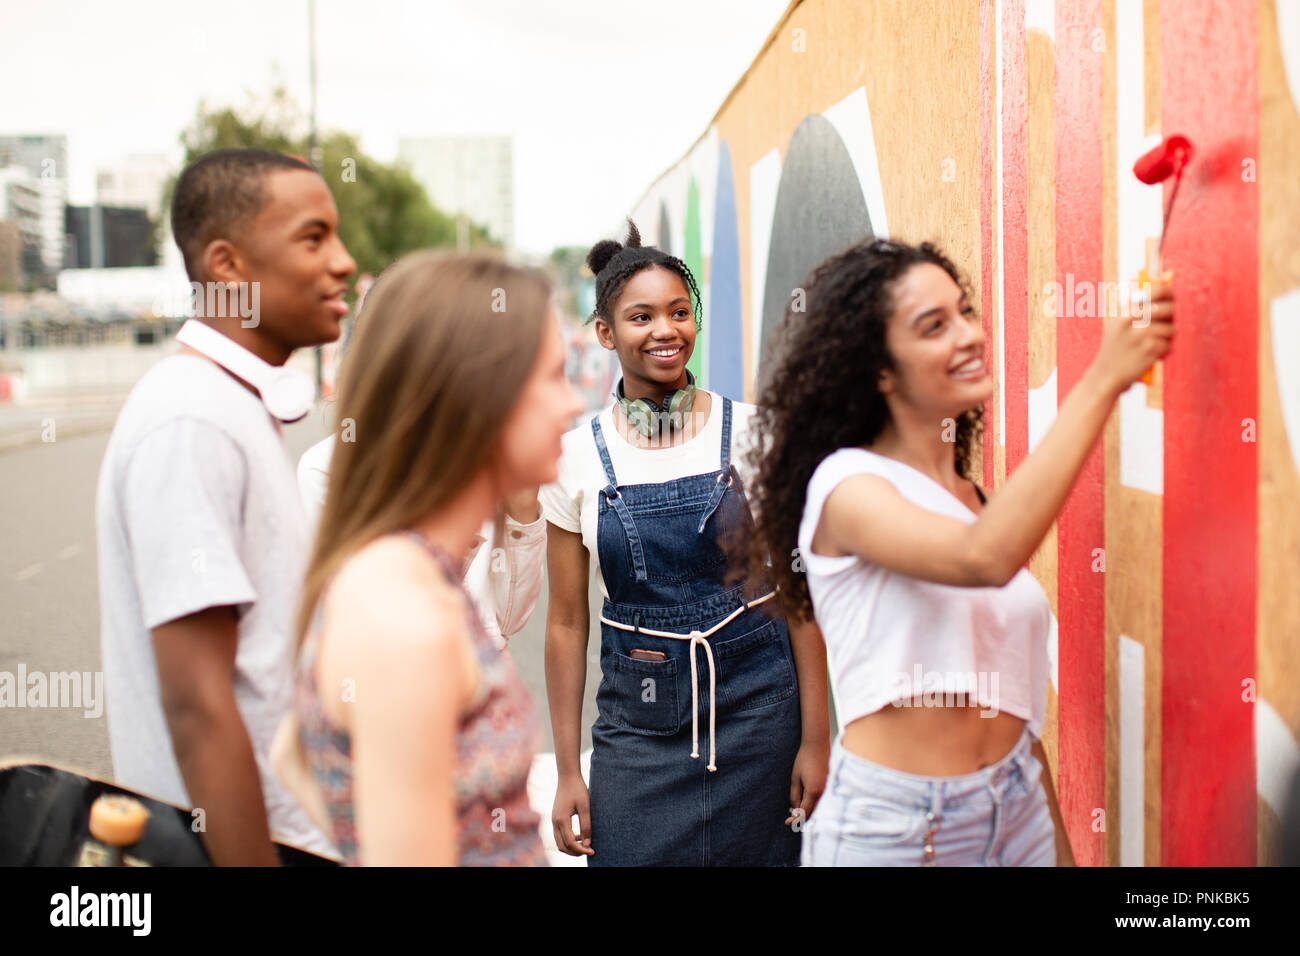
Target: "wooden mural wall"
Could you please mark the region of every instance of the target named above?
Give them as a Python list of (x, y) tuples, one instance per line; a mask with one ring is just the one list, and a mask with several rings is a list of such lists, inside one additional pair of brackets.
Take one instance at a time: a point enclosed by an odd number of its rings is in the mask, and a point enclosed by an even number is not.
[(1300, 124), (1300, 3), (1295, 0), (804, 0), (792, 4), (699, 141), (648, 189), (632, 214), (648, 239), (682, 257), (704, 280), (704, 330), (691, 367), (715, 391), (752, 401), (761, 345), (813, 265), (868, 234), (939, 242), (977, 288), (998, 388), (985, 414), (984, 479), (994, 488), (1030, 454), (1096, 350), (1101, 330), (1094, 300), (1108, 284), (1133, 278), (1159, 239), (1168, 187), (1142, 185), (1131, 172), (1134, 160), (1164, 136), (1181, 132), (1195, 144), (1163, 247), (1164, 268), (1173, 270), (1180, 336), (1152, 386), (1136, 384), (1122, 399), (1055, 528), (1029, 565), (1054, 605), (1053, 676), (1045, 738), (1076, 855), (1082, 865), (1268, 864), (1291, 776), (1300, 764)]

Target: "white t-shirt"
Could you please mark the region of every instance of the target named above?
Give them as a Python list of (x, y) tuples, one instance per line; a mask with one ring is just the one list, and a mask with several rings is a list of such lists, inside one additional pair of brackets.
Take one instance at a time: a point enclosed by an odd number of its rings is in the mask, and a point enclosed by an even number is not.
[[(659, 483), (712, 472), (720, 469), (723, 408), (723, 397), (710, 391), (712, 404), (706, 424), (696, 434), (679, 445), (661, 448), (644, 448), (631, 444), (615, 427), (612, 404), (603, 408), (597, 415), (619, 485)], [(548, 521), (569, 532), (580, 532), (594, 569), (599, 567), (597, 540), (597, 509), (600, 492), (608, 483), (595, 442), (590, 419), (564, 435), (558, 480), (542, 488), (539, 497)], [(750, 404), (732, 402), (731, 463), (736, 466), (743, 484), (748, 489), (752, 473), (744, 456), (750, 446), (750, 424), (757, 407)], [(603, 596), (609, 595), (602, 575), (597, 577)]]
[(116, 782), (185, 808), (192, 805), (176, 761), (161, 701), (151, 629), (212, 606), (235, 606), (239, 617), (233, 692), (257, 761), (271, 833), (276, 840), (334, 856), (335, 850), (273, 773), (268, 754), (275, 732), (291, 705), (296, 614), (310, 541), (293, 469), (278, 427), (257, 396), (208, 360), (182, 353), (162, 360), (140, 379), (124, 405), (107, 446), (96, 492), (102, 647), (109, 735)]
[(890, 482), (904, 498), (924, 509), (971, 524), (978, 516), (932, 478), (901, 462), (858, 448), (843, 448), (825, 458), (811, 475), (798, 540), (816, 616), (827, 646), (830, 675), (841, 727), (898, 700), (913, 706), (930, 706), (944, 694), (969, 694), (983, 709), (1003, 711), (1026, 720), (1035, 739), (1041, 736), (1050, 670), (1048, 653), (1051, 613), (1047, 597), (1033, 576), (1023, 567), (1005, 587), (960, 587), (929, 582), (893, 572), (854, 555), (835, 557), (813, 554), (811, 544), (827, 497), (843, 481), (854, 474), (874, 474)]

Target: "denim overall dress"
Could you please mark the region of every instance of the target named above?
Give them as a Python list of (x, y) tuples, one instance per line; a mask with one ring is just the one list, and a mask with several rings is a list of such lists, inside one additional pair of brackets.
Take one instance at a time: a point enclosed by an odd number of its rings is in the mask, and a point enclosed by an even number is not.
[[(726, 586), (727, 557), (720, 543), (730, 533), (754, 534), (754, 525), (737, 471), (730, 461), (732, 402), (724, 398), (720, 470), (656, 484), (619, 485), (597, 416), (591, 420), (595, 441), (609, 484), (599, 494), (597, 536), (599, 564), (609, 595), (602, 606), (601, 672), (590, 771), (591, 866), (651, 865), (798, 865), (801, 835), (786, 824), (792, 767), (801, 739), (800, 700), (787, 628), (775, 599), (747, 609), (744, 585)], [(747, 589), (751, 599), (774, 591), (773, 582), (768, 574)], [(664, 653), (663, 661), (633, 658), (633, 649)]]

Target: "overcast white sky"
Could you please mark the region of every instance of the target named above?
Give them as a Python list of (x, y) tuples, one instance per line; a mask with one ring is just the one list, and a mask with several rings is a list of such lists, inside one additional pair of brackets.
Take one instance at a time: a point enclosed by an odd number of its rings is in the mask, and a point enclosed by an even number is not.
[[(367, 152), (390, 161), (402, 136), (490, 133), (514, 136), (517, 244), (523, 251), (544, 253), (561, 244), (587, 245), (617, 229), (620, 219), (654, 178), (686, 152), (749, 64), (789, 0), (423, 0), (317, 0), (318, 125), (358, 133)], [(271, 89), (278, 75), (305, 110), (308, 104), (307, 0), (228, 0), (220, 4), (170, 0), (48, 0), (31, 4), (0, 0), (1, 131), (67, 133), (71, 202), (93, 201), (96, 168), (141, 152), (181, 156), (177, 135), (193, 118), (198, 102), (239, 106)]]

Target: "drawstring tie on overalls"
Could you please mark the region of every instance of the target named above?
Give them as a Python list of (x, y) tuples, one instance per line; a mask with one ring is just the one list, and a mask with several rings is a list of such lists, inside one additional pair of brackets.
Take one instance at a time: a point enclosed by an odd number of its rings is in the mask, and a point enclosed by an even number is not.
[(603, 623), (628, 631), (664, 638), (690, 641), (690, 654), (692, 701), (692, 759), (699, 759), (698, 732), (698, 692), (697, 647), (703, 646), (708, 664), (710, 689), (709, 735), (710, 743), (710, 758), (707, 769), (712, 772), (716, 771), (716, 669), (712, 649), (707, 639), (728, 624), (742, 613), (775, 597), (775, 591), (764, 596), (738, 607), (724, 619), (705, 631), (694, 630), (685, 635), (677, 633), (654, 630), (610, 620), (602, 614), (600, 619)]

